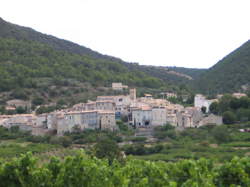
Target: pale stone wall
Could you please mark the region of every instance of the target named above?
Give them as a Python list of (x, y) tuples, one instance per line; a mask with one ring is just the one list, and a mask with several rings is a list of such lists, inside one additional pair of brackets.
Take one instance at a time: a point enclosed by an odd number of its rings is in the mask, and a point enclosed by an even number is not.
[(98, 114), (97, 111), (94, 111), (90, 112), (83, 112), (81, 115), (81, 128), (84, 129), (95, 129), (99, 128), (98, 118)]
[(153, 108), (152, 111), (152, 125), (155, 126), (161, 126), (166, 124), (167, 122), (166, 109), (164, 107), (161, 107), (157, 108)]
[(73, 112), (65, 114), (65, 121), (68, 131), (71, 132), (74, 126), (81, 126), (81, 112)]
[(130, 94), (130, 98), (132, 101), (136, 101), (136, 89), (134, 88), (129, 90)]
[(40, 127), (44, 126), (42, 127), (47, 127), (47, 115), (44, 114), (42, 115), (37, 116), (35, 121), (34, 126)]
[(122, 83), (112, 83), (112, 89), (115, 90), (122, 90), (123, 88), (123, 87)]
[(222, 117), (220, 116), (218, 116), (211, 114), (209, 116), (205, 117), (199, 122), (199, 126), (210, 124), (220, 125), (223, 124)]
[(176, 114), (167, 114), (166, 117), (167, 124), (168, 123), (174, 126), (177, 126), (177, 118)]
[(126, 85), (121, 84), (123, 83), (112, 83), (112, 89), (115, 90), (121, 90), (126, 89), (129, 87)]
[(68, 123), (67, 125), (67, 120), (63, 119), (59, 119), (57, 125), (57, 135), (59, 135), (59, 136), (64, 134), (65, 132), (69, 132)]
[(45, 129), (41, 127), (32, 127), (32, 129), (31, 134), (37, 136), (42, 136), (48, 133), (49, 130), (47, 129)]
[(209, 108), (212, 103), (213, 102), (216, 100), (208, 100), (205, 98), (206, 97), (200, 94), (197, 94), (195, 97), (194, 102), (194, 106), (199, 108), (201, 109), (202, 107), (206, 107), (206, 112), (209, 112)]
[(115, 103), (114, 102), (106, 101), (97, 101), (96, 104), (96, 110), (101, 110), (114, 111), (115, 109)]
[(132, 113), (133, 124), (138, 127), (141, 126), (148, 126), (152, 124), (152, 110), (143, 110), (137, 109), (139, 110), (133, 110)]
[(190, 127), (194, 127), (192, 116), (188, 114), (179, 112), (178, 114), (177, 112), (177, 127), (181, 127), (185, 128)]
[(114, 112), (112, 113), (105, 112), (101, 112), (98, 114), (98, 118), (100, 123), (100, 128), (103, 129), (115, 130), (116, 128), (115, 114)]

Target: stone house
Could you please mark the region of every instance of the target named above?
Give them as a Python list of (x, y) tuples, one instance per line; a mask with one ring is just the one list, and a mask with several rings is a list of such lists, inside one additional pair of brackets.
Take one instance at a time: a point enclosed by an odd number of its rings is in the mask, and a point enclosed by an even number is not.
[(115, 110), (115, 103), (113, 101), (109, 100), (101, 100), (99, 101), (89, 101), (86, 103), (81, 103), (77, 104), (72, 107), (72, 111), (82, 111), (99, 110), (108, 110), (112, 111)]
[(20, 107), (27, 108), (29, 111), (31, 107), (31, 102), (18, 99), (14, 99), (12, 100), (8, 100), (6, 103), (8, 108), (9, 107), (13, 107), (15, 108)]
[(112, 89), (114, 90), (123, 91), (121, 90), (126, 89), (129, 87), (127, 85), (123, 85), (123, 84), (119, 82), (117, 83), (112, 83)]
[(176, 114), (177, 120), (176, 126), (179, 127), (184, 127), (182, 128), (191, 127), (197, 127), (199, 126), (199, 122), (203, 119), (203, 115), (199, 108), (193, 107), (188, 107), (184, 109)]
[(175, 126), (183, 128), (192, 127), (198, 127), (209, 124), (214, 124), (218, 125), (222, 124), (222, 117), (211, 114), (207, 115), (206, 113), (205, 115), (198, 109), (200, 108), (192, 107), (188, 107), (183, 110), (179, 112), (178, 111), (176, 115), (177, 119)]
[(177, 98), (177, 94), (172, 92), (166, 92), (165, 94), (167, 98), (173, 98), (171, 97)]
[(155, 126), (162, 126), (166, 124), (167, 122), (166, 108), (164, 107), (153, 107), (152, 110), (152, 125)]
[(152, 124), (152, 111), (151, 107), (148, 107), (144, 106), (146, 107), (137, 108), (133, 109), (132, 112), (132, 124), (136, 127), (151, 126)]
[(174, 126), (177, 126), (177, 115), (175, 114), (166, 114), (166, 123), (168, 123)]
[(6, 118), (1, 125), (4, 127), (9, 128), (14, 126), (18, 126), (20, 130), (27, 131), (32, 131), (32, 127), (35, 116), (32, 114), (22, 114), (18, 115), (13, 115), (12, 117), (8, 118)]
[(58, 134), (62, 134), (64, 132), (71, 132), (75, 126), (82, 130), (87, 129), (107, 129), (114, 130), (116, 126), (115, 116), (115, 112), (113, 111), (93, 110), (89, 111), (77, 111), (65, 113), (64, 118), (64, 122), (60, 122), (60, 123), (57, 128)]
[(100, 129), (104, 129), (115, 130), (116, 128), (115, 114), (114, 111), (106, 111), (102, 110), (104, 111), (98, 111), (98, 117)]
[(111, 111), (115, 111), (115, 106), (116, 106), (114, 102), (112, 101), (96, 101), (96, 110), (104, 110)]
[(206, 99), (206, 97), (200, 94), (196, 94), (198, 95), (195, 95), (194, 102), (194, 106), (201, 109), (202, 107), (206, 107), (206, 112), (209, 112), (209, 108), (212, 103), (218, 101), (217, 99), (210, 100)]
[(127, 116), (128, 114), (128, 109), (130, 105), (132, 102), (130, 95), (120, 95), (116, 96), (98, 96), (97, 98), (97, 102), (102, 101), (110, 101), (115, 103), (115, 108), (116, 116), (118, 116), (118, 118), (122, 116)]
[(239, 100), (239, 98), (247, 96), (245, 93), (233, 93), (232, 96), (238, 98)]

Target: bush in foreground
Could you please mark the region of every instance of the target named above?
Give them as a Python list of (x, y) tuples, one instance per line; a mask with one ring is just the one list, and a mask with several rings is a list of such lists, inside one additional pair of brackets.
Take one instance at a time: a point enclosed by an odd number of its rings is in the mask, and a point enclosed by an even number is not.
[(111, 165), (108, 161), (104, 159), (90, 158), (81, 152), (75, 156), (70, 156), (63, 160), (56, 157), (52, 157), (49, 163), (39, 163), (37, 159), (29, 153), (10, 161), (0, 161), (0, 186), (12, 186), (10, 187), (21, 186), (25, 187), (42, 186), (50, 187), (73, 186), (80, 187), (84, 186), (91, 187), (117, 187), (121, 186), (126, 187), (142, 187), (146, 186), (153, 187), (168, 186), (172, 187), (183, 186), (202, 186), (207, 187), (222, 186), (250, 186), (250, 158), (235, 158), (231, 161), (219, 165), (210, 160), (202, 159), (196, 161), (192, 160), (182, 160), (175, 163), (158, 162), (154, 162), (132, 159), (128, 158), (125, 164), (114, 160)]

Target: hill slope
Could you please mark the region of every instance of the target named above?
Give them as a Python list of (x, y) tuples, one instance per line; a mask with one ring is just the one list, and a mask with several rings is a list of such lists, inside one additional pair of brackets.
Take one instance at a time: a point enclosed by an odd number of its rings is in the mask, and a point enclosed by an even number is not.
[(57, 50), (59, 50), (67, 52), (74, 53), (82, 55), (88, 55), (94, 57), (104, 58), (105, 56), (90, 49), (85, 47), (66, 40), (60, 39), (50, 35), (43, 34), (34, 30), (30, 28), (17, 25), (8, 22), (0, 18), (0, 37), (5, 38), (13, 38), (19, 40), (30, 40), (45, 44)]
[(225, 57), (215, 65), (207, 71), (202, 74), (198, 80), (194, 82), (196, 88), (200, 91), (207, 94), (211, 94), (224, 93), (228, 92), (229, 93), (242, 90), (242, 86), (250, 84), (250, 40), (249, 40), (237, 49)]
[[(12, 24), (0, 19), (0, 92), (3, 102), (10, 96), (14, 98), (23, 98), (30, 99), (35, 96), (43, 97), (49, 100), (54, 97), (57, 98), (64, 96), (68, 96), (75, 99), (81, 98), (77, 94), (85, 90), (84, 95), (95, 95), (95, 89), (101, 87), (109, 87), (112, 82), (122, 82), (130, 86), (134, 87), (156, 89), (178, 89), (177, 83), (177, 79), (183, 80), (184, 78), (169, 74), (167, 70), (160, 70), (156, 67), (150, 66), (143, 66), (133, 63), (127, 63), (117, 58), (104, 55), (87, 48), (74, 43), (51, 36), (40, 33), (32, 29)], [(104, 95), (103, 89), (99, 91)]]
[(179, 67), (167, 67), (169, 70), (180, 73), (186, 75), (190, 76), (191, 77), (195, 80), (199, 78), (201, 74), (202, 74), (206, 71), (208, 70), (206, 69), (191, 68)]

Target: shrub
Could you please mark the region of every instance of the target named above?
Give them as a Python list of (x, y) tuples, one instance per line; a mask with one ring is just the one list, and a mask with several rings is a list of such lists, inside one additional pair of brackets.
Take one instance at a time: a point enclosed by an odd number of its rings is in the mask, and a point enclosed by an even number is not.
[(232, 124), (236, 122), (236, 116), (233, 112), (229, 111), (227, 111), (223, 113), (223, 123), (226, 124)]

